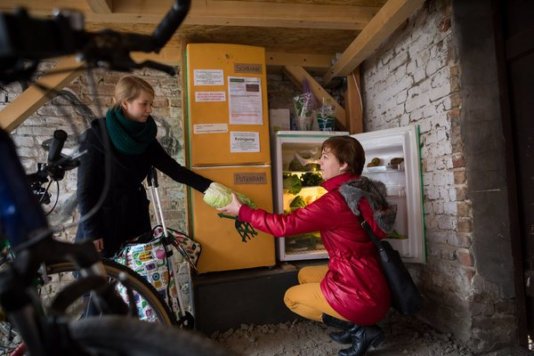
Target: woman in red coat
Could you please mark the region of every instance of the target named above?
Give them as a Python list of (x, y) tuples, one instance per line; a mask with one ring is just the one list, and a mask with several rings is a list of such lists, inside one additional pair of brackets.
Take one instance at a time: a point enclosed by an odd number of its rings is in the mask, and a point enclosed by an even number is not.
[(391, 304), (389, 287), (381, 269), (376, 249), (361, 225), (360, 218), (365, 220), (380, 239), (391, 230), (394, 219), (382, 218), (377, 194), (386, 194), (384, 185), (360, 176), (365, 162), (365, 153), (359, 141), (349, 136), (334, 136), (323, 142), (320, 163), (322, 175), (325, 181), (322, 185), (328, 192), (312, 203), (289, 214), (272, 214), (260, 209), (254, 209), (241, 203), (234, 194), (232, 202), (220, 210), (227, 214), (238, 215), (239, 220), (249, 223), (255, 228), (276, 236), (286, 236), (319, 231), (329, 258), (328, 265), (303, 267), (298, 274), (299, 285), (290, 288), (285, 294), (284, 302), (292, 311), (304, 317), (345, 329), (330, 336), (335, 340), (344, 343), (352, 342), (352, 346), (339, 352), (341, 356), (364, 355), (371, 345), (376, 346), (385, 338), (382, 330), (375, 324), (384, 318)]

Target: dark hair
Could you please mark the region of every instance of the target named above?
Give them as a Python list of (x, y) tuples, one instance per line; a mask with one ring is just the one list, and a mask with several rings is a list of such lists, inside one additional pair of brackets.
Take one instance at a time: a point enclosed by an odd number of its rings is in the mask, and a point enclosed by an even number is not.
[(365, 162), (365, 153), (363, 148), (359, 141), (353, 137), (349, 136), (332, 136), (323, 142), (321, 150), (328, 148), (334, 155), (341, 164), (346, 163), (348, 166), (346, 171), (357, 175), (361, 175)]

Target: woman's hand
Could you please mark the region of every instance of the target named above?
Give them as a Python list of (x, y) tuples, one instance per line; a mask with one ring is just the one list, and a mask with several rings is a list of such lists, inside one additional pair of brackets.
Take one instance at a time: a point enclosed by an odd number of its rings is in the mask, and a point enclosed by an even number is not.
[(217, 209), (225, 214), (237, 216), (242, 205), (240, 201), (237, 197), (235, 193), (232, 193), (232, 201), (226, 206), (222, 208), (218, 209)]

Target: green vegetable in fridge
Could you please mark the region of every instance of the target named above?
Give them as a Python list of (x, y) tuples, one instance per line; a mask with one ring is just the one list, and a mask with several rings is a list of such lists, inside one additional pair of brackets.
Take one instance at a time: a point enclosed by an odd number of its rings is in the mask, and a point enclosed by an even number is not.
[(320, 171), (320, 165), (317, 163), (307, 163), (304, 168), (305, 168), (305, 171), (317, 172)]
[(306, 204), (302, 197), (299, 195), (297, 195), (290, 203), (289, 208), (290, 206), (291, 211), (296, 210), (294, 209), (302, 208), (306, 206)]
[(288, 167), (290, 171), (305, 171), (306, 169), (304, 165), (296, 158), (295, 158), (291, 161), (290, 162)]
[(290, 175), (288, 176), (283, 178), (283, 189), (288, 191), (288, 193), (293, 194), (297, 194), (301, 191), (302, 185), (301, 181), (297, 175)]
[[(228, 205), (232, 201), (232, 197), (231, 195), (233, 191), (229, 188), (221, 184), (213, 181), (205, 192), (203, 199), (205, 203), (214, 208), (222, 208)], [(245, 195), (241, 193), (236, 193), (237, 196), (242, 203), (250, 206), (255, 208), (255, 204)]]
[(303, 187), (319, 186), (323, 181), (323, 179), (321, 175), (317, 173), (307, 172), (300, 177), (302, 184)]

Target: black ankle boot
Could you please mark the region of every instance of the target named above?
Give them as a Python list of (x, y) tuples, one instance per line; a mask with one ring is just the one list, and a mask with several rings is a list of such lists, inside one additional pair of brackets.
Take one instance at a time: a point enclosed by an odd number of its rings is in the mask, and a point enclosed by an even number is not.
[(325, 325), (336, 328), (345, 330), (350, 328), (354, 326), (355, 325), (347, 321), (339, 319), (327, 314), (322, 314), (322, 320)]
[(348, 328), (344, 330), (331, 332), (329, 335), (331, 339), (339, 343), (345, 344), (349, 344), (352, 343), (352, 335), (355, 334), (360, 327), (358, 325), (354, 324), (353, 324), (351, 328)]
[(361, 356), (365, 355), (370, 346), (377, 347), (384, 339), (384, 333), (379, 327), (375, 325), (376, 326), (367, 326), (359, 327), (352, 335), (353, 344), (350, 348), (344, 349), (339, 351), (339, 356)]

